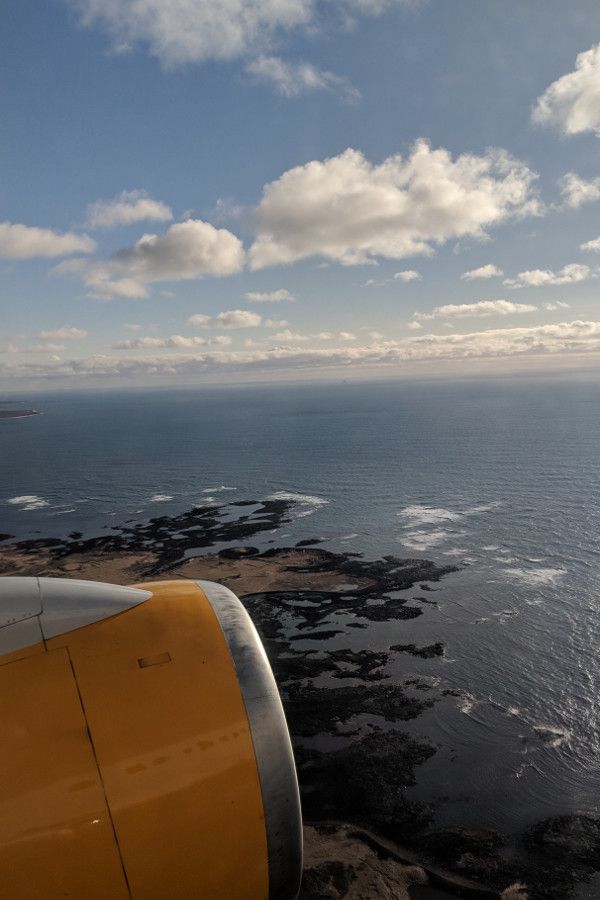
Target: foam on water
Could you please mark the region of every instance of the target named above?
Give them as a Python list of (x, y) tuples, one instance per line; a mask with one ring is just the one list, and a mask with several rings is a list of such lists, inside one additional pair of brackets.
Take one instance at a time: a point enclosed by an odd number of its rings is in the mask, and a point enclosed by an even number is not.
[(295, 492), (279, 491), (268, 496), (267, 500), (281, 500), (293, 502), (298, 508), (297, 517), (302, 518), (312, 515), (320, 508), (329, 504), (329, 500), (319, 496), (304, 494)]
[(157, 493), (150, 497), (149, 502), (157, 503), (162, 502), (166, 502), (170, 501), (174, 499), (172, 495), (166, 494)]
[(430, 531), (418, 530), (406, 532), (400, 540), (403, 546), (414, 550), (425, 551), (444, 543), (451, 536), (451, 532), (440, 529)]
[(6, 503), (10, 505), (18, 507), (22, 510), (27, 511), (32, 511), (51, 506), (50, 502), (37, 495), (22, 495), (7, 499)]
[(563, 576), (567, 574), (567, 570), (562, 568), (541, 567), (528, 569), (516, 567), (514, 568), (505, 568), (501, 570), (504, 575), (510, 579), (526, 585), (535, 586), (556, 584)]
[(398, 513), (399, 517), (409, 520), (412, 525), (417, 525), (436, 524), (449, 521), (458, 521), (462, 514), (441, 508), (435, 508), (427, 505), (415, 504), (415, 505), (406, 507)]

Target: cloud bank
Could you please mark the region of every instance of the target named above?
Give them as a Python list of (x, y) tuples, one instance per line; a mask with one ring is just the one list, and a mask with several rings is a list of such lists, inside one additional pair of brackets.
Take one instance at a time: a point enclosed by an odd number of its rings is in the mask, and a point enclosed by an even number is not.
[(482, 331), (463, 334), (420, 334), (401, 341), (383, 341), (366, 345), (350, 344), (340, 347), (307, 348), (293, 345), (233, 351), (211, 349), (192, 355), (115, 357), (106, 354), (77, 359), (40, 362), (0, 362), (0, 373), (6, 381), (58, 381), (79, 383), (83, 381), (173, 378), (181, 381), (223, 371), (243, 372), (253, 369), (260, 371), (322, 367), (403, 366), (413, 363), (452, 360), (513, 358), (519, 356), (540, 356), (560, 354), (596, 354), (600, 352), (600, 322), (576, 320), (548, 325)]

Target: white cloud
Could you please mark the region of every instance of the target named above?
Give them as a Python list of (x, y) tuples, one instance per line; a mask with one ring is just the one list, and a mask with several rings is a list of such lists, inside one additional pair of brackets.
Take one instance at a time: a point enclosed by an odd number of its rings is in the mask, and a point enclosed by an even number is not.
[(95, 241), (87, 235), (68, 232), (61, 233), (49, 229), (34, 227), (2, 221), (0, 225), (0, 259), (14, 259), (53, 258), (80, 253), (92, 253), (96, 247)]
[(360, 100), (360, 92), (351, 85), (347, 79), (328, 71), (320, 69), (307, 62), (294, 63), (288, 62), (278, 57), (261, 55), (247, 64), (246, 69), (258, 82), (269, 84), (279, 94), (286, 97), (295, 97), (314, 91), (325, 91), (335, 93), (347, 102), (351, 103)]
[[(273, 339), (286, 343), (307, 342), (312, 340), (321, 341), (329, 341), (335, 338), (335, 333), (324, 331), (312, 334), (303, 334), (286, 329), (286, 330), (273, 335)], [(339, 332), (339, 338), (346, 341), (355, 339), (354, 336), (350, 337), (342, 337), (343, 334), (350, 334), (343, 332)]]
[(55, 353), (63, 351), (66, 349), (66, 345), (58, 343), (48, 342), (43, 342), (45, 343), (34, 345), (21, 352), (36, 353)]
[(264, 324), (266, 328), (284, 328), (288, 326), (288, 322), (283, 319), (277, 319), (269, 318), (265, 320)]
[(581, 264), (572, 263), (565, 266), (557, 272), (550, 270), (528, 270), (519, 273), (516, 279), (506, 279), (503, 283), (512, 288), (551, 286), (573, 284), (581, 282), (596, 276), (589, 266)]
[(347, 342), (357, 341), (356, 335), (350, 332), (344, 331), (340, 331), (339, 336), (340, 340)]
[(437, 307), (431, 313), (415, 313), (413, 318), (425, 320), (440, 318), (484, 317), (498, 315), (522, 314), (536, 311), (537, 307), (530, 304), (520, 304), (502, 299), (496, 299), (464, 304), (449, 304)]
[(190, 316), (188, 320), (188, 324), (193, 327), (202, 328), (208, 328), (212, 326), (213, 320), (209, 315), (203, 314), (195, 314)]
[(566, 207), (577, 208), (584, 204), (596, 201), (600, 199), (600, 178), (596, 178), (591, 180), (585, 180), (573, 172), (568, 172), (558, 182)]
[(280, 289), (269, 292), (247, 292), (244, 297), (251, 302), (269, 302), (292, 301), (296, 298), (286, 289)]
[(190, 219), (170, 226), (163, 235), (145, 234), (131, 247), (122, 249), (107, 261), (88, 263), (82, 260), (65, 261), (54, 268), (53, 274), (80, 274), (88, 288), (90, 296), (100, 299), (110, 299), (117, 297), (136, 299), (147, 296), (146, 284), (154, 282), (200, 278), (205, 275), (224, 276), (239, 272), (243, 268), (245, 255), (241, 241), (227, 229), (217, 229), (209, 223)]
[(111, 266), (145, 282), (199, 278), (204, 275), (227, 275), (239, 272), (244, 262), (244, 251), (240, 240), (226, 229), (217, 229), (210, 224), (199, 220), (190, 219), (171, 226), (163, 235), (147, 234), (142, 236), (133, 247), (120, 250), (111, 261)]
[(223, 3), (212, 0), (179, 0), (175, 3), (164, 0), (100, 0), (70, 0), (80, 12), (85, 25), (97, 24), (108, 30), (118, 48), (140, 42), (167, 67), (214, 59), (227, 60), (242, 56), (254, 49), (269, 43), (274, 33), (308, 25), (313, 17), (313, 0), (229, 0)]
[(127, 323), (123, 325), (123, 328), (128, 331), (134, 332), (138, 332), (142, 329), (142, 325), (137, 323)]
[(124, 278), (113, 280), (96, 273), (95, 267), (92, 267), (88, 276), (85, 280), (89, 289), (88, 294), (89, 297), (100, 300), (111, 300), (115, 298), (134, 299), (143, 299), (148, 296), (148, 292), (143, 283), (132, 278)]
[(600, 252), (600, 236), (580, 245), (580, 249), (583, 251)]
[(232, 310), (228, 311), (224, 311), (213, 317), (203, 314), (195, 314), (188, 318), (188, 324), (193, 327), (200, 328), (222, 327), (229, 328), (238, 328), (257, 327), (261, 325), (262, 321), (262, 317), (258, 314), (248, 310)]
[(368, 336), (374, 341), (383, 340), (384, 336), (381, 332), (373, 330), (368, 332)]
[(188, 337), (179, 335), (174, 335), (167, 338), (162, 338), (149, 336), (119, 341), (114, 345), (114, 349), (128, 349), (126, 350), (179, 348), (188, 349), (200, 346), (207, 346), (211, 345), (222, 346), (226, 346), (231, 344), (231, 338), (227, 336), (217, 336), (210, 338), (206, 338), (199, 336)]
[(600, 43), (586, 51), (579, 54), (576, 59), (575, 69), (552, 83), (538, 99), (531, 115), (535, 123), (555, 125), (567, 136), (589, 131), (600, 133)]
[(291, 342), (293, 343), (298, 342), (304, 342), (310, 340), (311, 336), (293, 332), (289, 329), (276, 333), (273, 337), (274, 340), (286, 343)]
[(570, 304), (566, 302), (562, 301), (556, 301), (554, 302), (545, 304), (544, 308), (549, 311), (555, 311), (561, 309), (565, 309), (570, 308)]
[(479, 280), (477, 279), (486, 280), (495, 277), (501, 277), (504, 273), (498, 266), (490, 263), (469, 271), (465, 272), (460, 276), (462, 280)]
[(173, 217), (171, 209), (165, 204), (151, 198), (145, 191), (140, 190), (124, 191), (112, 200), (100, 200), (88, 206), (87, 217), (89, 228), (110, 228), (132, 224), (141, 221), (170, 221)]
[(246, 310), (231, 310), (219, 313), (216, 317), (215, 323), (223, 327), (230, 328), (239, 328), (256, 327), (261, 325), (262, 318), (259, 314)]
[(290, 169), (277, 180), (267, 185), (255, 214), (257, 237), (250, 251), (251, 268), (255, 269), (288, 263), (311, 256), (320, 256), (349, 265), (374, 263), (378, 257), (398, 259), (418, 254), (432, 255), (435, 246), (453, 238), (467, 236), (484, 240), (487, 229), (512, 217), (540, 213), (540, 206), (533, 193), (534, 174), (525, 165), (499, 150), (488, 151), (484, 156), (465, 154), (454, 159), (446, 149), (434, 150), (423, 140), (417, 142), (408, 158), (394, 156), (375, 166), (358, 151), (349, 149), (339, 156)]
[(414, 281), (422, 280), (422, 276), (418, 271), (414, 270), (405, 270), (395, 273), (393, 277), (395, 280), (399, 280), (405, 283), (408, 283)]
[(76, 327), (65, 326), (57, 329), (41, 331), (38, 336), (44, 340), (77, 340), (87, 337), (88, 333), (87, 331)]
[(410, 322), (409, 322), (407, 326), (410, 330), (419, 330), (423, 327), (419, 321), (414, 320)]
[[(227, 60), (262, 53), (292, 30), (303, 29), (305, 33), (317, 33), (321, 26), (321, 12), (330, 17), (332, 6), (343, 17), (381, 14), (395, 0), (337, 0), (334, 4), (320, 0), (230, 0), (219, 2), (215, 0), (115, 0), (68, 0), (79, 13), (84, 26), (98, 25), (110, 34), (115, 49), (124, 52), (139, 42), (166, 67), (209, 60)], [(401, 0), (409, 6), (412, 0)]]

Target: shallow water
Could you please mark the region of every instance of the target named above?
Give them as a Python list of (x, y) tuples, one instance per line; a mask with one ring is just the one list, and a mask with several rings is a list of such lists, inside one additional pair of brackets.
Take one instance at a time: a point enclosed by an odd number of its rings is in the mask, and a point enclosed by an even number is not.
[(600, 382), (508, 380), (482, 383), (405, 382), (63, 395), (27, 397), (43, 416), (0, 421), (0, 530), (19, 536), (65, 534), (75, 530), (91, 535), (129, 520), (139, 521), (201, 505), (278, 496), (295, 500), (293, 521), (252, 541), (258, 546), (287, 545), (304, 538), (322, 537), (327, 548), (377, 557), (387, 553), (425, 557), (461, 568), (425, 593), (416, 587), (409, 595), (435, 600), (417, 620), (370, 624), (368, 631), (337, 636), (335, 646), (386, 648), (392, 643), (446, 643), (446, 656), (425, 661), (402, 653), (390, 658), (392, 676), (427, 675), (462, 694), (441, 702), (407, 727), (441, 745), (438, 753), (419, 770), (415, 796), (436, 801), (439, 821), (474, 821), (512, 831), (548, 814), (576, 810), (599, 814), (600, 756), (600, 541)]

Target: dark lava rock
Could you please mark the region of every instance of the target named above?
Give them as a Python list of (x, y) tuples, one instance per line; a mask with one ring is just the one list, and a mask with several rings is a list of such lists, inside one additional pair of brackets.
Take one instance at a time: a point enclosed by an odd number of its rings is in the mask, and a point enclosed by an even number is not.
[(218, 556), (225, 559), (236, 560), (258, 555), (259, 551), (257, 548), (249, 546), (239, 546), (231, 548), (226, 548), (219, 551)]
[(455, 868), (465, 854), (482, 857), (494, 856), (504, 845), (504, 840), (497, 832), (487, 829), (450, 828), (426, 834), (413, 843), (422, 852), (443, 864)]
[(305, 539), (300, 541), (295, 544), (296, 548), (310, 547), (315, 546), (319, 544), (324, 543), (324, 539), (321, 538), (317, 539)]
[(437, 643), (422, 647), (418, 647), (413, 643), (401, 645), (401, 644), (391, 645), (390, 650), (398, 652), (406, 652), (414, 656), (426, 659), (430, 659), (436, 657), (444, 656), (445, 645), (441, 642), (435, 642)]
[(337, 649), (329, 652), (329, 657), (337, 663), (347, 664), (351, 668), (345, 669), (340, 669), (332, 676), (338, 679), (349, 678), (358, 678), (365, 681), (381, 680), (387, 676), (380, 669), (388, 662), (388, 653), (366, 650), (354, 651), (350, 649)]
[(414, 719), (425, 709), (433, 706), (433, 700), (408, 696), (400, 685), (392, 684), (369, 686), (364, 685), (334, 688), (316, 688), (311, 685), (292, 684), (283, 698), (284, 707), (292, 735), (308, 737), (323, 733), (334, 734), (339, 724), (344, 723), (359, 714), (365, 714), (382, 717), (385, 721), (392, 722)]
[(326, 754), (310, 751), (298, 752), (298, 757), (304, 814), (308, 820), (347, 819), (358, 824), (365, 823), (400, 837), (424, 828), (430, 822), (431, 814), (426, 806), (408, 801), (405, 795), (405, 788), (414, 784), (414, 769), (436, 753), (434, 747), (397, 730), (390, 730), (369, 735), (340, 750)]
[(356, 879), (356, 875), (352, 867), (340, 861), (327, 861), (316, 866), (304, 870), (300, 896), (300, 900), (338, 900), (346, 895), (352, 883)]
[[(253, 501), (237, 501), (219, 506), (196, 507), (177, 515), (155, 517), (144, 523), (113, 527), (114, 534), (97, 536), (83, 540), (73, 535), (68, 539), (25, 540), (17, 543), (16, 547), (22, 551), (50, 550), (54, 558), (61, 559), (71, 555), (87, 553), (152, 552), (157, 555), (157, 561), (144, 574), (147, 578), (166, 572), (182, 561), (189, 550), (207, 549), (219, 543), (242, 542), (259, 533), (275, 529), (290, 521), (289, 513), (293, 506), (293, 501), (281, 500), (265, 500), (261, 502)], [(249, 555), (258, 555), (258, 550), (242, 546), (233, 551), (236, 555), (229, 558), (242, 558)], [(233, 519), (223, 519), (223, 511), (230, 511), (232, 507), (239, 507), (242, 511)], [(243, 507), (252, 507), (247, 512)]]
[(548, 857), (550, 864), (559, 860), (561, 865), (573, 868), (587, 868), (600, 871), (600, 819), (584, 815), (565, 815), (547, 819), (531, 827), (525, 837), (525, 844), (530, 850)]
[(289, 641), (312, 640), (321, 640), (326, 641), (344, 632), (340, 630), (311, 631), (308, 633), (304, 633), (291, 637)]

